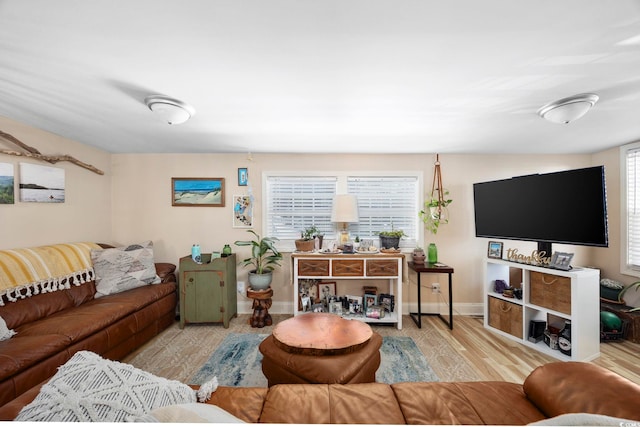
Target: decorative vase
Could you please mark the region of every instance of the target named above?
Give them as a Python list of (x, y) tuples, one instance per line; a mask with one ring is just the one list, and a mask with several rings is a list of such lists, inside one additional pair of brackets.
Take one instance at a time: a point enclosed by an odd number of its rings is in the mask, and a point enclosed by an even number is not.
[(272, 280), (272, 272), (270, 271), (260, 274), (258, 274), (254, 271), (248, 273), (248, 280), (251, 286), (250, 287), (254, 290), (265, 290), (269, 288)]
[(231, 245), (225, 244), (222, 251), (222, 256), (226, 257), (232, 254), (232, 250), (230, 246)]
[(420, 250), (414, 250), (412, 254), (412, 259), (415, 265), (416, 264), (423, 264), (425, 260), (426, 257), (424, 252), (421, 248)]
[(435, 243), (430, 243), (428, 249), (428, 261), (431, 265), (438, 262), (437, 249)]

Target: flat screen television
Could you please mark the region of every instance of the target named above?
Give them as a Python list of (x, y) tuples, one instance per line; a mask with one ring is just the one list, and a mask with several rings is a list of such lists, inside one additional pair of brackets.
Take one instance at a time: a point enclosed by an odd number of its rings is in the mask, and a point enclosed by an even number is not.
[(551, 244), (555, 243), (603, 247), (608, 247), (608, 236), (606, 190), (604, 165), (558, 172), (529, 175), (494, 181), (473, 184), (474, 196), (475, 220), (476, 237), (531, 241), (538, 242), (538, 250), (544, 250), (549, 257), (552, 252)]

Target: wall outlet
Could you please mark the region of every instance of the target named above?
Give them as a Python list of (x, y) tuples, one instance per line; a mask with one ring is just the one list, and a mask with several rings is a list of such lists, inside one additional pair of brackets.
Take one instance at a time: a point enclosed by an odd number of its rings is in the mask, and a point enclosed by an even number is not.
[(438, 283), (433, 283), (431, 287), (432, 289), (432, 293), (436, 294), (440, 293), (440, 284)]
[(241, 294), (243, 294), (246, 292), (245, 287), (245, 282), (242, 281), (238, 281), (237, 284), (237, 292)]

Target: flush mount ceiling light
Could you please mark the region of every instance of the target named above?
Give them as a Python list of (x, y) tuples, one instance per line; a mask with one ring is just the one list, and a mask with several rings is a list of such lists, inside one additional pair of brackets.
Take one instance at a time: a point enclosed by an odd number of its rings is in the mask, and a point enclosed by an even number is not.
[(161, 117), (166, 122), (170, 124), (181, 124), (185, 122), (195, 114), (195, 109), (189, 105), (179, 100), (162, 95), (152, 95), (145, 98), (145, 103), (149, 109)]
[(538, 114), (546, 120), (556, 123), (566, 124), (579, 118), (586, 114), (593, 105), (598, 101), (599, 97), (598, 95), (590, 93), (584, 93), (561, 99), (548, 104), (538, 110)]

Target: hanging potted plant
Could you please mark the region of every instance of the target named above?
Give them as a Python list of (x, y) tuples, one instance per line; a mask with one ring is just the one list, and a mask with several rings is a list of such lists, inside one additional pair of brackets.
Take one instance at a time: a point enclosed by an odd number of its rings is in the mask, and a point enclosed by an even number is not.
[(432, 194), (424, 204), (425, 208), (419, 212), (419, 216), (425, 225), (426, 229), (433, 234), (437, 233), (438, 229), (441, 224), (447, 224), (449, 220), (449, 216), (447, 207), (452, 201), (452, 199), (445, 199), (445, 196), (448, 196), (449, 192), (443, 189), (442, 193), (436, 192), (438, 194)]
[(248, 279), (252, 289), (257, 290), (269, 289), (272, 279), (272, 273), (276, 265), (280, 267), (280, 262), (283, 258), (281, 253), (275, 248), (275, 243), (278, 239), (274, 237), (260, 237), (254, 230), (246, 230), (255, 236), (255, 240), (239, 241), (235, 241), (235, 245), (240, 246), (251, 246), (251, 256), (240, 262), (244, 266), (251, 266), (255, 268), (249, 272)]
[(436, 158), (432, 188), (430, 196), (424, 203), (425, 209), (419, 211), (419, 216), (424, 223), (427, 230), (433, 234), (436, 234), (440, 225), (448, 223), (449, 216), (447, 207), (452, 201), (452, 199), (445, 197), (449, 195), (449, 191), (443, 188), (442, 180), (441, 165), (439, 161), (439, 155), (436, 153)]
[(307, 228), (301, 232), (301, 238), (295, 240), (295, 244), (297, 252), (313, 252), (315, 245), (315, 238), (318, 232), (317, 228), (314, 226)]

